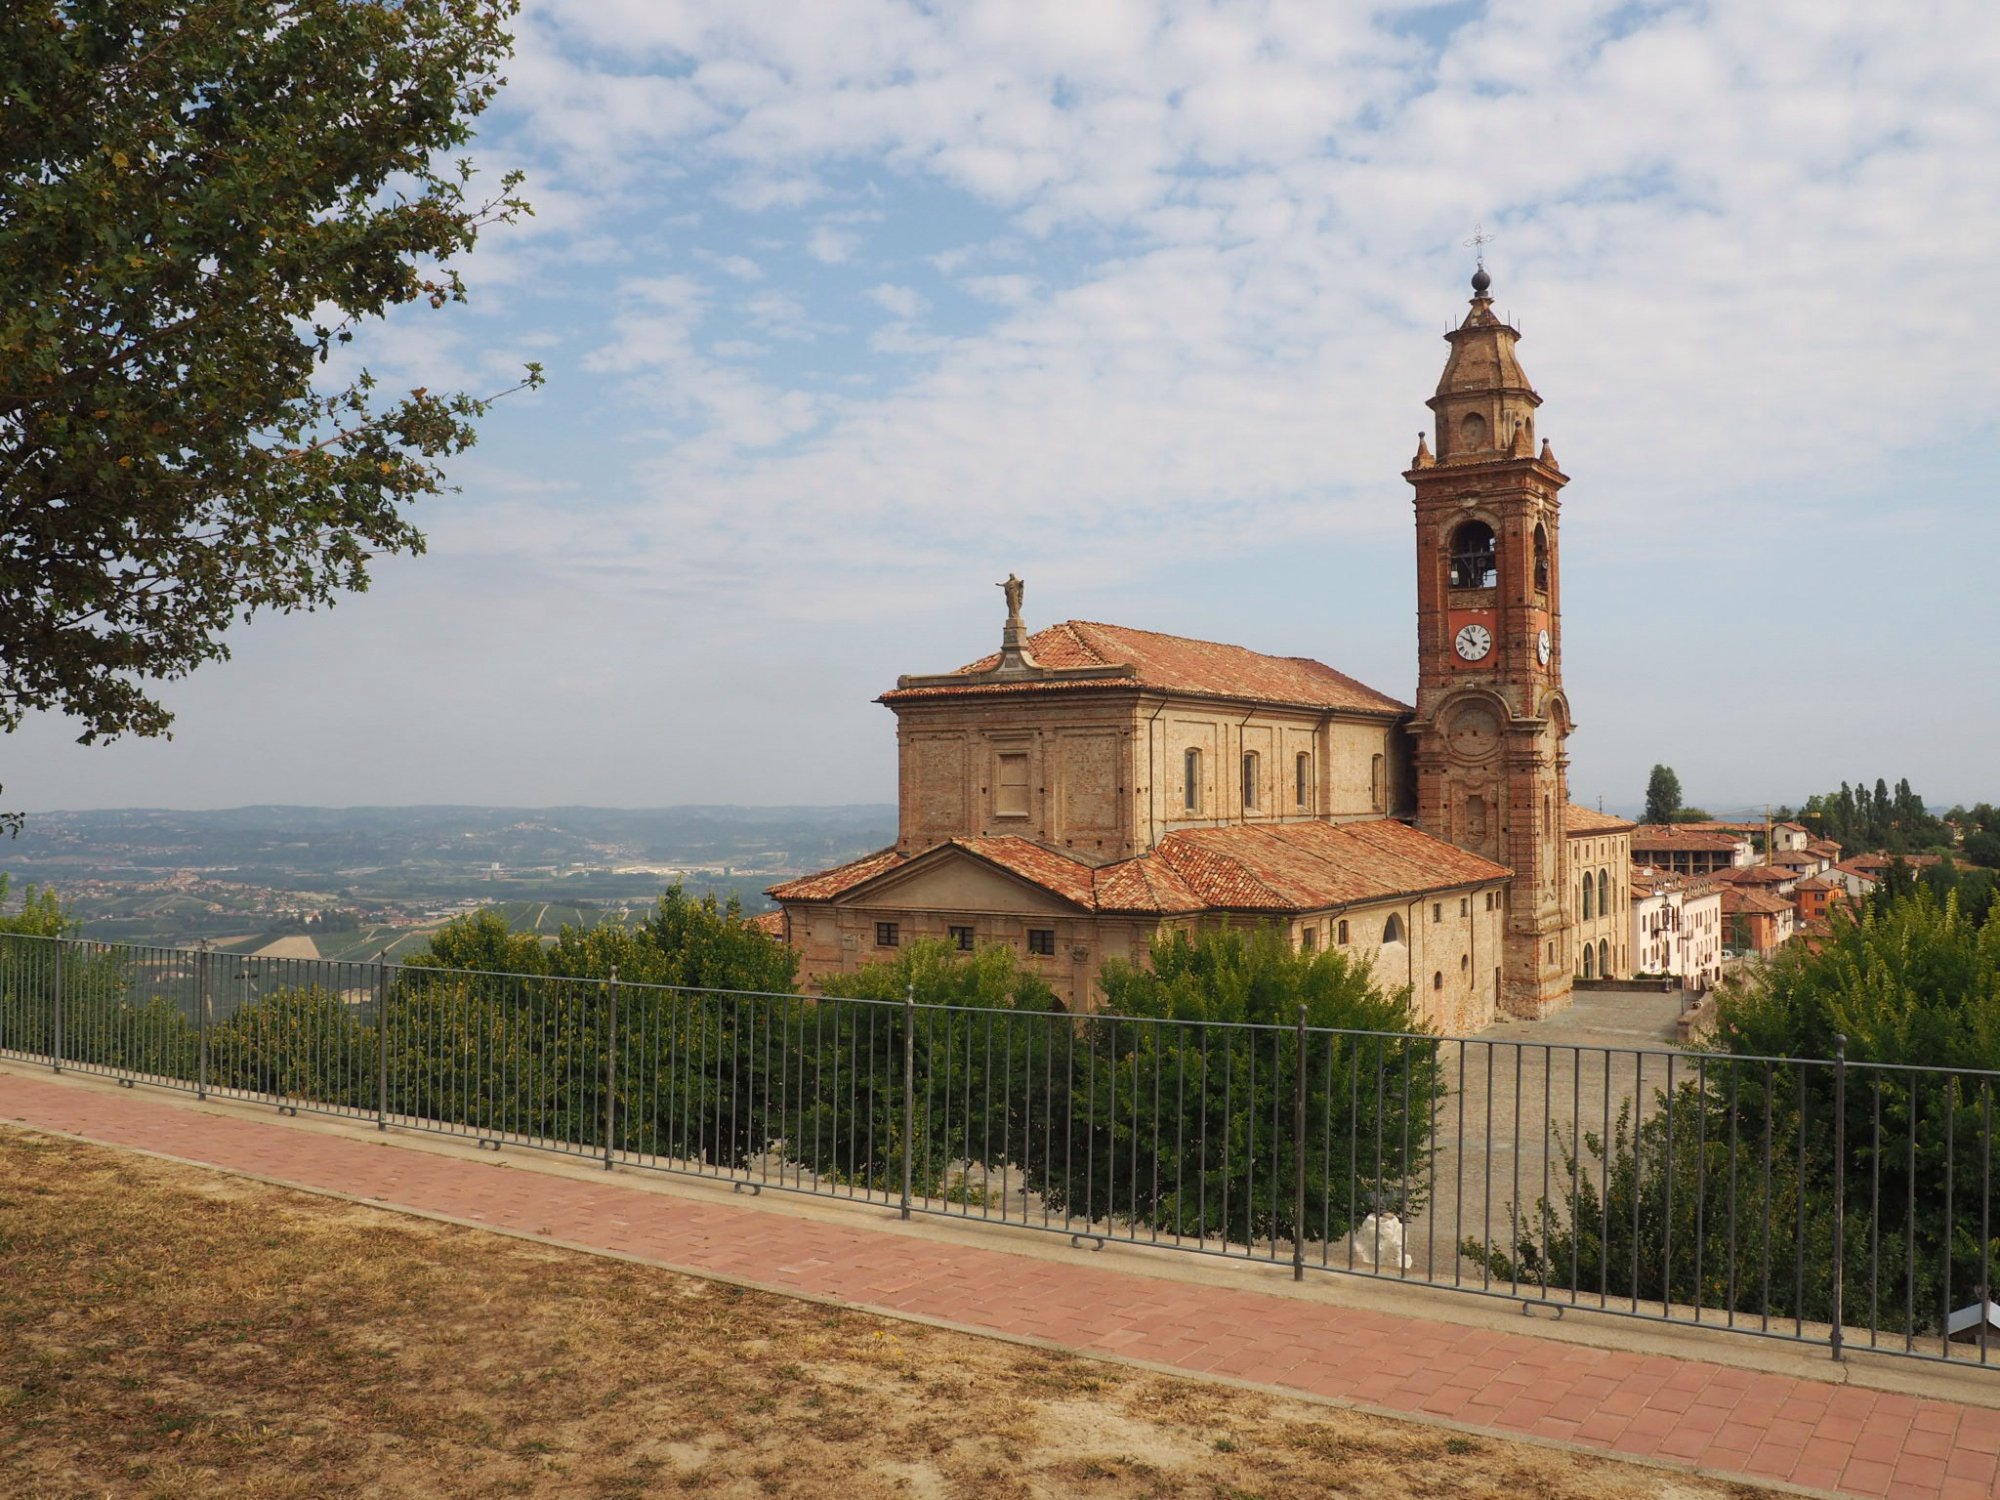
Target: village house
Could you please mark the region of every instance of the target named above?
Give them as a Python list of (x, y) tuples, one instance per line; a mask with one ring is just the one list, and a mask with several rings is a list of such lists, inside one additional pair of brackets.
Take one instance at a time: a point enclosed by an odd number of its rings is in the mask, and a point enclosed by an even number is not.
[(1632, 929), (1629, 917), (1632, 861), (1630, 839), (1634, 825), (1629, 821), (1571, 804), (1565, 814), (1571, 865), (1578, 873), (1577, 978), (1584, 981), (1628, 977), (1633, 971), (1630, 956)]
[(1794, 938), (1796, 930), (1796, 908), (1787, 899), (1750, 885), (1724, 885), (1719, 893), (1727, 947), (1735, 953), (1768, 957)]
[(1724, 929), (1722, 886), (1711, 877), (1679, 875), (1642, 865), (1631, 870), (1631, 916), (1633, 967), (1636, 976), (1661, 976), (1679, 979), (1684, 988), (1703, 993), (1719, 982), (1722, 970)]
[(1704, 875), (1735, 866), (1748, 866), (1755, 861), (1755, 851), (1749, 835), (1729, 830), (1699, 830), (1681, 824), (1638, 824), (1631, 835), (1632, 858), (1638, 863), (1682, 875)]

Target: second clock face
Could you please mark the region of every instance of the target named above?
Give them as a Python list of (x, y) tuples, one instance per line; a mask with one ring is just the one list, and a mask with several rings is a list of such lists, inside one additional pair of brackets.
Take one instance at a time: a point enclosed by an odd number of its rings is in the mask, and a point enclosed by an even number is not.
[(1482, 624), (1470, 623), (1463, 626), (1454, 636), (1454, 649), (1461, 659), (1472, 662), (1484, 659), (1492, 650), (1492, 637), (1490, 631)]
[(1550, 632), (1545, 628), (1539, 631), (1537, 639), (1537, 654), (1539, 662), (1543, 665), (1547, 665), (1550, 659), (1552, 646)]

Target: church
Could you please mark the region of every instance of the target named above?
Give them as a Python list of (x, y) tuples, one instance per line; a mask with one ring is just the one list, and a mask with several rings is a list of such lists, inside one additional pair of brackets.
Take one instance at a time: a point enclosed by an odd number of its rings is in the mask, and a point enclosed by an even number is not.
[(892, 848), (770, 889), (807, 984), (886, 958), (918, 938), (937, 938), (964, 950), (1004, 943), (1035, 967), (1071, 1009), (1091, 1009), (1106, 960), (1143, 961), (1156, 934), (1228, 924), (1279, 923), (1299, 949), (1335, 948), (1367, 963), (1387, 990), (1409, 989), (1414, 1009), (1432, 1029), (1459, 1035), (1506, 1015), (1538, 1019), (1567, 1004), (1593, 930), (1581, 920), (1588, 889), (1595, 919), (1612, 904), (1604, 870), (1615, 871), (1624, 908), (1630, 825), (1568, 804), (1566, 743), (1573, 724), (1561, 677), (1559, 495), (1567, 480), (1534, 423), (1540, 402), (1515, 354), (1520, 333), (1495, 314), (1483, 264), (1431, 399), (1434, 424), (1403, 476), (1414, 489), (1418, 681), (1412, 706), (1319, 662), (1111, 624), (1071, 620), (1030, 631), (1021, 580), (1009, 576), (999, 651), (951, 672), (905, 676), (878, 700), (897, 716), (899, 827)]

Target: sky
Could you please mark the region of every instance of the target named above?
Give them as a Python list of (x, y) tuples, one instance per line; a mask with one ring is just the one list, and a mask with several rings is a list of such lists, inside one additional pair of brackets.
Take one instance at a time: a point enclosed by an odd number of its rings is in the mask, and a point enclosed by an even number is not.
[(489, 178), (520, 167), (535, 217), (489, 233), (461, 264), (472, 301), (375, 325), (354, 352), (386, 386), (494, 392), (537, 359), (548, 384), (495, 405), (446, 496), (418, 508), (428, 553), (378, 562), (371, 590), (323, 613), (261, 617), (231, 630), (232, 658), (163, 688), (175, 738), (84, 747), (62, 719), (33, 718), (0, 749), (5, 804), (28, 808), (438, 803), (631, 805), (892, 802), (895, 722), (873, 699), (902, 673), (947, 671), (996, 647), (1009, 571), (1025, 579), (1028, 624), (1094, 619), (1320, 659), (1406, 701), (1414, 693), (1414, 545), (1406, 468), (1466, 296), (1475, 226), (1562, 468), (1563, 641), (1575, 800), (1634, 805), (1656, 761), (1675, 767), (1689, 801), (1728, 812), (1865, 779), (1906, 777), (1935, 805), (1998, 799), (2000, 366), (1990, 319), (2000, 272), (2000, 9), (1986, 0), (1735, 0), (1710, 6), (1559, 0), (1454, 3), (801, 0), (526, 0), (511, 68), (471, 154)]

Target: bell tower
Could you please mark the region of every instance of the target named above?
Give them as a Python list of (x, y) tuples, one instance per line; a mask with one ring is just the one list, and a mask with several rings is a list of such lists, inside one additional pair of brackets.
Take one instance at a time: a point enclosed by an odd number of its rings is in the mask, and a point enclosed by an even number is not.
[(1435, 416), (1435, 452), (1422, 435), (1406, 478), (1414, 488), (1418, 582), (1419, 681), (1411, 731), (1416, 769), (1418, 826), (1426, 832), (1513, 868), (1497, 984), (1499, 1009), (1514, 1016), (1541, 1017), (1567, 1004), (1571, 995), (1573, 919), (1565, 821), (1570, 714), (1561, 684), (1559, 492), (1568, 480), (1534, 427), (1540, 401), (1515, 356), (1519, 333), (1493, 313), (1489, 275), (1481, 263), (1472, 279), (1471, 312), (1446, 338), (1451, 347), (1430, 408)]

